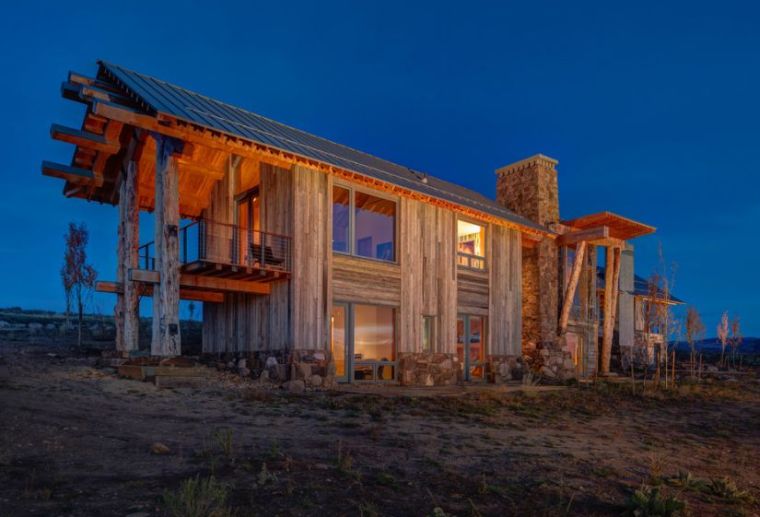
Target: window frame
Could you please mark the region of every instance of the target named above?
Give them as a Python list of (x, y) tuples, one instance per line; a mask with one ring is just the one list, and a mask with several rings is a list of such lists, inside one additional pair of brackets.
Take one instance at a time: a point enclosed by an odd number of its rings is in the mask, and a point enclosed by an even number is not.
[[(342, 383), (377, 384), (387, 384), (397, 382), (399, 377), (398, 364), (399, 330), (399, 307), (394, 305), (381, 304), (358, 301), (334, 301), (332, 305), (345, 307), (346, 313), (346, 343), (345, 348), (346, 360), (345, 376), (335, 380)], [(393, 361), (371, 360), (355, 360), (355, 305), (382, 307), (392, 310), (393, 332)], [(373, 378), (368, 380), (354, 379), (356, 365), (372, 367)], [(394, 375), (389, 379), (380, 379), (377, 375), (381, 366), (391, 366)]]
[[(488, 272), (488, 259), (490, 224), (466, 217), (456, 217), (455, 234), (455, 249), (457, 261), (457, 267), (471, 271), (484, 272)], [(459, 223), (460, 221), (476, 225), (483, 228), (484, 234), (483, 244), (484, 256), (464, 253), (459, 251)], [(483, 268), (474, 267), (471, 265), (473, 260), (480, 260), (483, 264)], [(468, 265), (460, 264), (460, 257), (467, 258)]]
[[(338, 187), (348, 191), (349, 195), (348, 209), (349, 213), (348, 238), (348, 251), (340, 251), (333, 248), (334, 239), (333, 230), (333, 224), (330, 225), (330, 233), (331, 249), (333, 253), (363, 260), (369, 260), (386, 264), (399, 264), (399, 211), (400, 205), (398, 197), (367, 188), (358, 187), (352, 184), (342, 182), (338, 181), (334, 181), (330, 191), (330, 203), (331, 217), (334, 204), (333, 189)], [(356, 231), (356, 215), (355, 194), (358, 192), (393, 202), (395, 205), (395, 210), (393, 228), (393, 260), (388, 260), (372, 257), (357, 254)]]

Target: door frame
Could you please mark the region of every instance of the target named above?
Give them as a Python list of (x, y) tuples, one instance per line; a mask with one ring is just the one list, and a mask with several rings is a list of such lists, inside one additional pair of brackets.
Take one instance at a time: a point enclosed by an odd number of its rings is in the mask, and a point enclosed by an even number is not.
[[(485, 370), (486, 369), (487, 323), (487, 317), (480, 315), (474, 314), (458, 313), (457, 320), (463, 320), (463, 380), (469, 382), (486, 382), (487, 378)], [(471, 322), (472, 317), (481, 319), (481, 328), (480, 343), (482, 350), (483, 359), (479, 361), (472, 361), (470, 356)], [(484, 374), (480, 377), (472, 377), (469, 370), (474, 366), (480, 366)]]

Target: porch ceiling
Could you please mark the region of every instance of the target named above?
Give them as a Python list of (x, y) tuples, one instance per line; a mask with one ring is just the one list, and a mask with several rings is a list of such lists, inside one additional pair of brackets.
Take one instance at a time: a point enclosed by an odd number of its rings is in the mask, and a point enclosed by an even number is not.
[(604, 227), (609, 228), (609, 236), (616, 239), (627, 240), (656, 232), (655, 227), (606, 211), (583, 216), (568, 220), (563, 220), (562, 224), (578, 230), (583, 230)]

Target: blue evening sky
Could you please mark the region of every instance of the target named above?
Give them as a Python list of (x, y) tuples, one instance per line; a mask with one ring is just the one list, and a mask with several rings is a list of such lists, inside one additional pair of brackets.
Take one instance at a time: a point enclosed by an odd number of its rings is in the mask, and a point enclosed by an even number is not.
[[(760, 99), (760, 7), (755, 2), (537, 2), (224, 2), (29, 2), (2, 8), (0, 31), (3, 166), (0, 175), (0, 269), (3, 273), (0, 306), (61, 309), (64, 302), (58, 274), (63, 248), (62, 236), (69, 221), (86, 221), (91, 231), (90, 255), (103, 280), (115, 278), (116, 208), (63, 198), (61, 181), (40, 176), (41, 160), (70, 161), (72, 148), (48, 138), (51, 122), (79, 125), (83, 107), (60, 98), (59, 87), (70, 69), (94, 75), (96, 60), (102, 58), (150, 74), (362, 150), (493, 195), (495, 168), (539, 152), (559, 159), (561, 215), (566, 218), (607, 209), (657, 226), (657, 235), (636, 240), (636, 270), (645, 277), (657, 266), (657, 244), (662, 243), (667, 261), (677, 263), (675, 293), (700, 309), (711, 336), (723, 309), (742, 316), (745, 334), (760, 334), (758, 262)], [(114, 298), (100, 294), (95, 300), (98, 311), (111, 312)]]

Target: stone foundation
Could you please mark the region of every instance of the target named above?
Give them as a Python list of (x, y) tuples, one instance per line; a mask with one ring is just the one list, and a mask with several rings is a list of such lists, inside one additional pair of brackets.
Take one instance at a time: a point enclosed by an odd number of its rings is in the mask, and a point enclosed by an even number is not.
[(489, 383), (502, 384), (511, 381), (517, 381), (522, 380), (525, 370), (525, 364), (522, 357), (512, 356), (487, 356), (487, 378)]
[(406, 386), (442, 386), (456, 384), (461, 373), (460, 362), (455, 354), (437, 353), (398, 353), (399, 384)]
[(202, 361), (218, 368), (236, 372), (243, 376), (258, 379), (262, 382), (270, 382), (276, 384), (281, 384), (290, 381), (302, 381), (304, 386), (321, 387), (331, 387), (335, 385), (335, 368), (329, 353), (323, 350), (307, 350), (287, 351), (278, 350), (274, 351), (265, 351), (213, 354), (205, 354)]
[(335, 367), (330, 353), (323, 350), (296, 350), (291, 353), (290, 358), (290, 381), (298, 380), (303, 381), (306, 386), (319, 387), (333, 387), (335, 384)]

